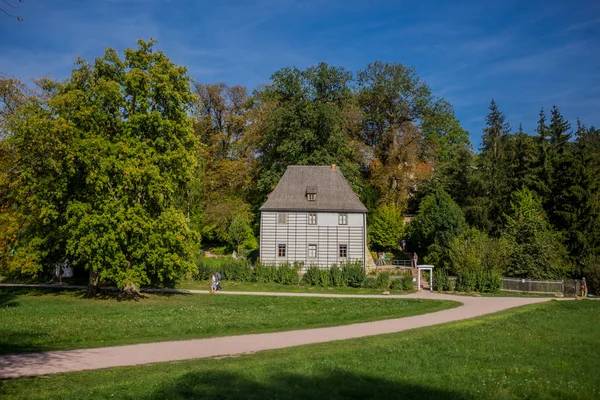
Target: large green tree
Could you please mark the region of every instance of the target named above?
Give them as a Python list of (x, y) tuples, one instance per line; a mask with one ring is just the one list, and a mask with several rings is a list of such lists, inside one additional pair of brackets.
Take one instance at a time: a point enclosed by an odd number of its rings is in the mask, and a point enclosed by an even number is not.
[(32, 216), (21, 222), (22, 234), (19, 241), (14, 243), (12, 256), (41, 269), (51, 259), (67, 258), (73, 265), (87, 269), (90, 273), (90, 295), (96, 292), (99, 278), (110, 280), (134, 295), (140, 286), (154, 281), (168, 283), (193, 268), (192, 257), (194, 243), (198, 238), (189, 227), (185, 212), (188, 183), (193, 176), (196, 164), (194, 149), (196, 143), (189, 115), (193, 101), (186, 69), (172, 63), (163, 52), (153, 50), (154, 41), (146, 42), (139, 40), (137, 49), (127, 49), (122, 60), (114, 49), (109, 49), (92, 64), (79, 60), (69, 79), (56, 87), (46, 104), (32, 104), (23, 111), (12, 127), (13, 133), (10, 143), (19, 155), (16, 161), (20, 171), (11, 178), (13, 204), (22, 215)]
[(345, 111), (352, 101), (352, 95), (349, 85), (353, 75), (344, 69), (321, 63), (302, 71), (296, 68), (285, 68), (274, 73), (270, 83), (258, 97), (263, 106), (270, 109), (260, 148), (260, 176), (258, 182), (259, 188), (265, 193), (273, 189), (288, 165), (321, 165), (338, 164), (346, 177), (354, 188), (358, 188), (360, 179), (356, 157), (347, 137)]

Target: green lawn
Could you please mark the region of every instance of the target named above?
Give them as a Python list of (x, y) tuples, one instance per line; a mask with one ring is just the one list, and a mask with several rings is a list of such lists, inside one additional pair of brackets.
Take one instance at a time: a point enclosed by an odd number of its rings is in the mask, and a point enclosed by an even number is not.
[[(254, 283), (244, 282), (222, 281), (222, 287), (224, 291), (264, 292), (266, 291), (275, 292), (306, 293), (320, 293), (343, 294), (376, 294), (380, 295), (386, 290), (393, 294), (403, 294), (412, 293), (415, 291), (402, 291), (398, 290), (361, 288), (343, 287), (323, 287), (303, 285), (285, 285), (277, 283)], [(210, 281), (182, 281), (177, 286), (178, 289), (184, 289), (207, 290), (210, 288)]]
[(563, 302), (554, 301), (512, 310), (476, 319), (395, 334), (271, 351), (231, 358), (197, 360), (11, 380), (0, 382), (0, 393), (6, 399), (110, 399), (181, 399), (204, 398), (233, 399), (451, 399), (600, 399), (600, 302), (589, 301)]
[(0, 354), (93, 347), (172, 340), (221, 336), (327, 326), (408, 316), (437, 311), (456, 306), (460, 303), (411, 299), (352, 299), (245, 296), (229, 296), (204, 294), (188, 295), (153, 295), (138, 301), (118, 301), (111, 297), (92, 299), (83, 298), (84, 291), (73, 290), (57, 291), (0, 287)]

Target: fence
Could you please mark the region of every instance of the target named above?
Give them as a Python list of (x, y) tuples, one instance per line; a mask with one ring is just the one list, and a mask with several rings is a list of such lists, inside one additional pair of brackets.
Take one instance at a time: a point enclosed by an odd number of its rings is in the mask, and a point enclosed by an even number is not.
[(375, 262), (377, 266), (395, 266), (408, 267), (412, 267), (413, 264), (411, 260), (407, 260), (393, 259), (394, 260), (386, 259), (376, 259)]
[(512, 278), (502, 278), (502, 291), (511, 292), (524, 292), (544, 294), (549, 294), (564, 293), (565, 289), (565, 280), (536, 280)]
[[(561, 294), (574, 296), (580, 293), (580, 280), (538, 280), (514, 278), (508, 278), (504, 277), (502, 280), (502, 287), (501, 291), (508, 292), (534, 293), (539, 294)], [(457, 277), (450, 276), (448, 278), (451, 291), (455, 289)]]

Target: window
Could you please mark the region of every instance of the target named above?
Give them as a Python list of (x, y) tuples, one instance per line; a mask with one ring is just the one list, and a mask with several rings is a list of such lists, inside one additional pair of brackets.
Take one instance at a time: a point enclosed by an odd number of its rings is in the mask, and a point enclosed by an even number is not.
[(315, 201), (316, 199), (316, 193), (308, 193), (307, 196), (308, 201)]
[(286, 224), (287, 222), (287, 214), (285, 213), (278, 213), (278, 224)]
[(311, 258), (316, 258), (317, 256), (317, 245), (315, 244), (309, 244), (308, 247), (308, 257)]
[(339, 245), (339, 257), (342, 258), (347, 258), (347, 245)]
[(316, 225), (317, 223), (317, 214), (308, 214), (308, 224), (311, 225)]
[(284, 244), (279, 244), (278, 247), (278, 256), (281, 257), (286, 257), (286, 245)]
[(347, 225), (348, 223), (348, 214), (339, 214), (338, 221), (339, 219), (339, 225)]

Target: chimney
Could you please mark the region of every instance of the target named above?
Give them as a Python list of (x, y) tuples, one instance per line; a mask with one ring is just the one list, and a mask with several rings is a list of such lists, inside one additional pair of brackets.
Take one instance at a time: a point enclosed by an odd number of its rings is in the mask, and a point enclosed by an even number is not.
[(336, 168), (336, 164), (332, 164), (331, 166), (332, 170), (335, 170)]

